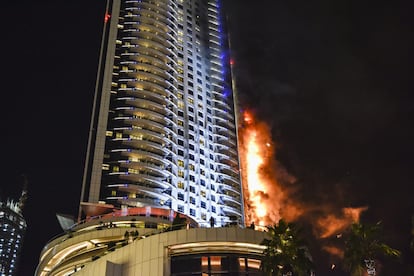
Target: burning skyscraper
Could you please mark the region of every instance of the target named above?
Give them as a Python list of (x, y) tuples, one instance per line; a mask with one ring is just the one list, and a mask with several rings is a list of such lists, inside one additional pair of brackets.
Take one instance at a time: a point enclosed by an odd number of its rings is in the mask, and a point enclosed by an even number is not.
[(220, 0), (108, 0), (105, 14), (103, 35), (78, 219), (74, 225), (69, 224), (67, 218), (60, 217), (65, 233), (47, 244), (42, 252), (36, 275), (129, 275), (187, 275), (186, 273), (213, 273), (219, 271), (241, 275), (258, 273), (264, 233), (244, 228), (243, 198), (238, 155), (237, 125), (228, 42)]

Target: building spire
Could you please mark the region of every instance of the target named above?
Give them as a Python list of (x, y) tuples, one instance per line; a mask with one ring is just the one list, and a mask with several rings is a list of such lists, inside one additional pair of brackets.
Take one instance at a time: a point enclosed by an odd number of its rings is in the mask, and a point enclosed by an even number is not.
[(27, 193), (28, 183), (27, 176), (24, 174), (22, 174), (23, 180), (23, 187), (20, 198), (19, 197), (18, 208), (19, 206), (20, 210), (23, 210), (23, 208), (26, 202), (27, 198)]

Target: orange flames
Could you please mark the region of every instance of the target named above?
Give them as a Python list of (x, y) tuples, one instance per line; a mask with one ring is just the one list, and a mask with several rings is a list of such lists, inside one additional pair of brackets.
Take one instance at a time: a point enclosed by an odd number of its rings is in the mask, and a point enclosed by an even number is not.
[[(287, 173), (287, 171), (275, 160), (275, 145), (272, 141), (270, 128), (266, 123), (258, 121), (252, 112), (244, 112), (243, 117), (243, 122), (240, 128), (239, 136), (240, 140), (240, 150), (241, 172), (243, 185), (245, 214), (245, 219), (248, 224), (253, 222), (257, 225), (266, 226), (277, 223), (282, 218), (288, 221), (294, 221), (301, 217), (308, 221), (312, 224), (313, 232), (316, 237), (321, 240), (339, 235), (354, 222), (358, 222), (361, 214), (368, 207), (351, 208), (351, 207), (339, 209), (339, 213), (332, 204), (319, 202), (315, 205), (306, 204), (294, 199), (294, 193), (298, 189), (294, 186), (296, 179)], [(321, 247), (335, 257), (341, 257), (343, 253), (340, 249), (331, 245)]]
[(241, 133), (241, 155), (242, 175), (244, 195), (246, 222), (250, 223), (254, 222), (256, 225), (265, 226), (278, 222), (282, 216), (282, 208), (284, 217), (295, 218), (302, 213), (298, 205), (291, 204), (287, 204), (288, 200), (280, 184), (281, 181), (292, 183), (294, 179), (279, 167), (277, 167), (274, 158), (274, 145), (271, 140), (270, 128), (263, 122), (259, 122), (255, 120), (252, 112), (244, 112), (244, 122)]
[[(270, 206), (266, 204), (266, 200), (269, 188), (264, 166), (270, 161), (268, 157), (272, 157), (273, 153), (272, 145), (270, 143), (269, 131), (266, 126), (267, 125), (255, 123), (253, 118), (253, 114), (246, 112), (244, 114), (244, 125), (241, 138), (242, 144), (242, 154), (241, 158), (242, 168), (243, 187), (245, 198), (245, 204), (246, 222), (265, 226), (265, 225), (270, 223), (267, 218), (270, 211)], [(280, 215), (276, 210), (275, 215), (275, 221), (280, 220)]]

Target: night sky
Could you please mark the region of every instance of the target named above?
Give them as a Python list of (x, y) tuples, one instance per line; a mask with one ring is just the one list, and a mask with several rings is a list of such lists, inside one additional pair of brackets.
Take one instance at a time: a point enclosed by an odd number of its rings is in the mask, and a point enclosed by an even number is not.
[[(384, 237), (389, 244), (403, 251), (404, 257), (398, 265), (390, 264), (394, 272), (384, 275), (414, 275), (406, 272), (410, 263), (414, 263), (413, 255), (408, 250), (410, 237), (411, 217), (414, 213), (413, 187), (414, 155), (414, 102), (412, 74), (414, 41), (414, 25), (409, 1), (289, 0), (224, 0), (228, 17), (236, 83), (242, 109), (253, 108), (258, 117), (270, 125), (276, 149), (276, 159), (296, 181), (295, 200), (309, 206), (321, 204), (332, 206), (332, 211), (347, 207), (368, 206), (361, 219), (366, 222), (383, 221)], [(2, 96), (1, 121), (2, 168), (1, 189), (2, 197), (9, 196), (17, 199), (21, 191), (22, 174), (27, 175), (29, 197), (23, 213), (29, 225), (22, 255), (20, 275), (33, 275), (41, 249), (49, 239), (62, 232), (54, 214), (61, 213), (76, 215), (78, 206), (98, 59), (105, 4), (103, 0), (37, 1), (21, 0), (2, 3), (0, 22), (0, 60), (3, 68), (0, 75)], [(320, 261), (319, 275), (343, 275), (338, 272), (327, 274), (324, 261)]]

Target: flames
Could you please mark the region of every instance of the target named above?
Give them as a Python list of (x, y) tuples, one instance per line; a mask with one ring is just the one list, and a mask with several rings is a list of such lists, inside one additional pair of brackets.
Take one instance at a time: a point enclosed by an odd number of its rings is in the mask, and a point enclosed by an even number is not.
[(311, 224), (314, 236), (321, 242), (321, 248), (333, 256), (341, 258), (343, 254), (341, 249), (332, 245), (324, 245), (324, 240), (334, 237), (340, 238), (342, 232), (354, 222), (358, 222), (361, 214), (368, 207), (360, 207), (354, 208), (348, 207), (339, 209), (331, 204), (325, 202), (305, 203), (295, 199), (295, 194), (300, 187), (296, 187), (296, 179), (287, 172), (275, 159), (275, 145), (272, 140), (270, 127), (266, 123), (257, 120), (252, 111), (245, 111), (243, 115), (243, 121), (241, 125), (239, 134), (240, 142), (240, 156), (244, 198), (246, 224), (254, 223), (260, 226), (267, 226), (278, 222), (282, 218), (288, 221), (303, 219)]
[[(244, 187), (246, 197), (247, 208), (245, 208), (247, 217), (246, 221), (253, 222), (259, 225), (264, 225), (268, 222), (266, 216), (269, 212), (265, 201), (268, 190), (267, 180), (261, 172), (268, 161), (268, 157), (272, 155), (272, 149), (270, 144), (267, 130), (263, 128), (263, 125), (254, 125), (253, 122), (252, 114), (248, 113), (244, 113), (244, 120), (246, 127), (243, 133), (243, 140), (245, 144), (242, 164), (243, 162), (245, 170), (243, 177), (245, 181), (244, 182), (249, 184)], [(280, 218), (280, 214), (277, 214), (276, 219)]]
[(243, 115), (243, 125), (240, 132), (241, 148), (241, 162), (245, 209), (245, 219), (247, 223), (254, 223), (260, 226), (265, 226), (276, 223), (283, 217), (295, 218), (302, 213), (301, 209), (298, 205), (292, 204), (288, 204), (289, 200), (286, 195), (282, 187), (281, 183), (293, 183), (295, 179), (287, 173), (282, 167), (278, 165), (274, 158), (274, 152), (275, 146), (272, 141), (270, 129), (266, 123), (257, 121), (252, 112), (245, 112)]

